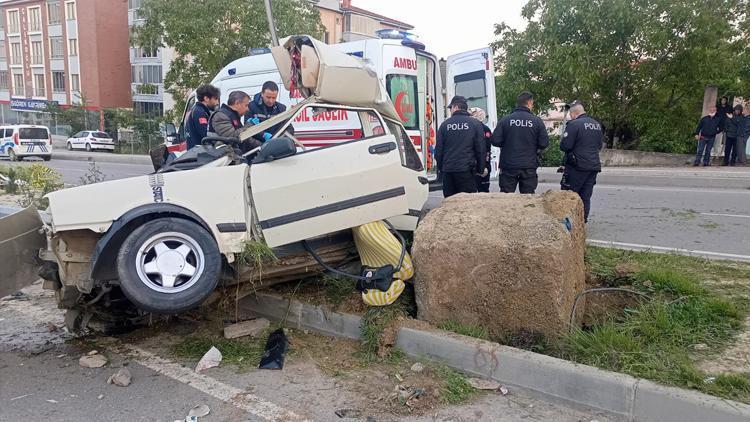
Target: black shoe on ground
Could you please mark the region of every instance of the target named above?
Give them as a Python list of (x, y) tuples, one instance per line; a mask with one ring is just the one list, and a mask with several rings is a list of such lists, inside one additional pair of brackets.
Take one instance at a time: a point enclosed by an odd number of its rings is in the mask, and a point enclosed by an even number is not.
[(708, 167), (712, 165), (709, 164), (703, 164), (704, 167)]
[(694, 163), (693, 166), (695, 167), (697, 167), (701, 164), (697, 163)]

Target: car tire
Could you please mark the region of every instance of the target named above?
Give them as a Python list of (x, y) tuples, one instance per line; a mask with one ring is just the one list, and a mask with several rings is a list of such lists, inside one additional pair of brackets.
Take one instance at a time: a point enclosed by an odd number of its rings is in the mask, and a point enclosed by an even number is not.
[(85, 148), (87, 152), (91, 152), (92, 150), (92, 148), (90, 144), (88, 142), (85, 147)]
[(71, 142), (67, 142), (66, 147), (66, 148), (68, 151), (72, 151), (73, 149)]
[(45, 161), (50, 161), (51, 159), (51, 155), (46, 155), (48, 156), (42, 156), (42, 159)]
[(162, 314), (172, 314), (182, 312), (199, 306), (214, 290), (218, 283), (222, 268), (222, 261), (218, 246), (210, 233), (201, 226), (193, 222), (177, 218), (162, 218), (147, 222), (133, 231), (125, 240), (118, 254), (117, 261), (117, 270), (122, 291), (137, 307), (146, 311)]

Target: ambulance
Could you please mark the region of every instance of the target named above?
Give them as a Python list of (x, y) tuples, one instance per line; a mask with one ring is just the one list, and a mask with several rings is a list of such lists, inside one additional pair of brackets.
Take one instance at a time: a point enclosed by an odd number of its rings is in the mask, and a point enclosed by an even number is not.
[[(487, 47), (450, 56), (445, 60), (440, 60), (412, 35), (403, 31), (383, 30), (377, 32), (378, 38), (335, 44), (334, 47), (352, 56), (359, 57), (376, 73), (386, 89), (426, 169), (434, 177), (435, 163), (433, 158), (436, 132), (439, 126), (450, 114), (445, 105), (455, 94), (466, 97), (470, 107), (482, 107), (486, 112), (487, 117), (484, 124), (494, 129), (497, 122), (494, 70), (491, 49)], [(284, 86), (271, 54), (266, 49), (254, 50), (255, 54), (235, 60), (223, 68), (210, 83), (221, 90), (221, 100), (224, 104), (230, 92), (241, 89), (252, 97), (259, 92), (264, 82), (274, 80), (280, 87), (278, 101), (290, 107), (302, 100), (298, 93), (290, 93)], [(335, 143), (360, 139), (362, 135), (357, 116), (350, 116), (344, 112), (333, 112), (316, 115), (300, 114), (293, 123), (295, 136), (307, 147), (323, 147)], [(196, 100), (194, 92), (188, 99), (178, 131), (181, 139), (186, 139), (185, 123)], [(496, 170), (497, 160), (493, 158), (493, 174)]]

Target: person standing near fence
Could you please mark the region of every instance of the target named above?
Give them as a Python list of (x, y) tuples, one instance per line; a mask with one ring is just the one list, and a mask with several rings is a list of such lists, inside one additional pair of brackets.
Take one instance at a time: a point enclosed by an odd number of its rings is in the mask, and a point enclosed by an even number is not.
[(724, 120), (725, 134), (726, 138), (725, 141), (723, 166), (734, 166), (737, 160), (738, 152), (737, 144), (739, 139), (744, 135), (746, 125), (744, 120), (748, 119), (743, 115), (743, 107), (740, 105), (735, 106), (731, 117)]

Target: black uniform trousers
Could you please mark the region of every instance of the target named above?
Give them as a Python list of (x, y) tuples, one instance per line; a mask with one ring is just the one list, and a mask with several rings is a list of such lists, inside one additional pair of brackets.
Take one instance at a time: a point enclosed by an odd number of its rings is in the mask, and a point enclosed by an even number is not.
[(585, 220), (587, 223), (590, 210), (590, 201), (599, 171), (585, 171), (579, 170), (571, 166), (566, 166), (561, 183), (562, 190), (570, 190), (576, 192), (580, 197), (584, 206), (584, 214)]
[(506, 193), (515, 193), (517, 185), (521, 194), (534, 194), (538, 184), (538, 179), (537, 172), (535, 168), (529, 169), (502, 169), (498, 177), (501, 192)]
[(487, 175), (483, 177), (479, 175), (475, 175), (475, 180), (476, 184), (477, 192), (484, 193), (489, 193), (490, 183), (490, 178), (489, 169)]
[(477, 188), (473, 172), (469, 170), (462, 172), (442, 172), (442, 183), (444, 197), (447, 198), (458, 193), (477, 193)]

